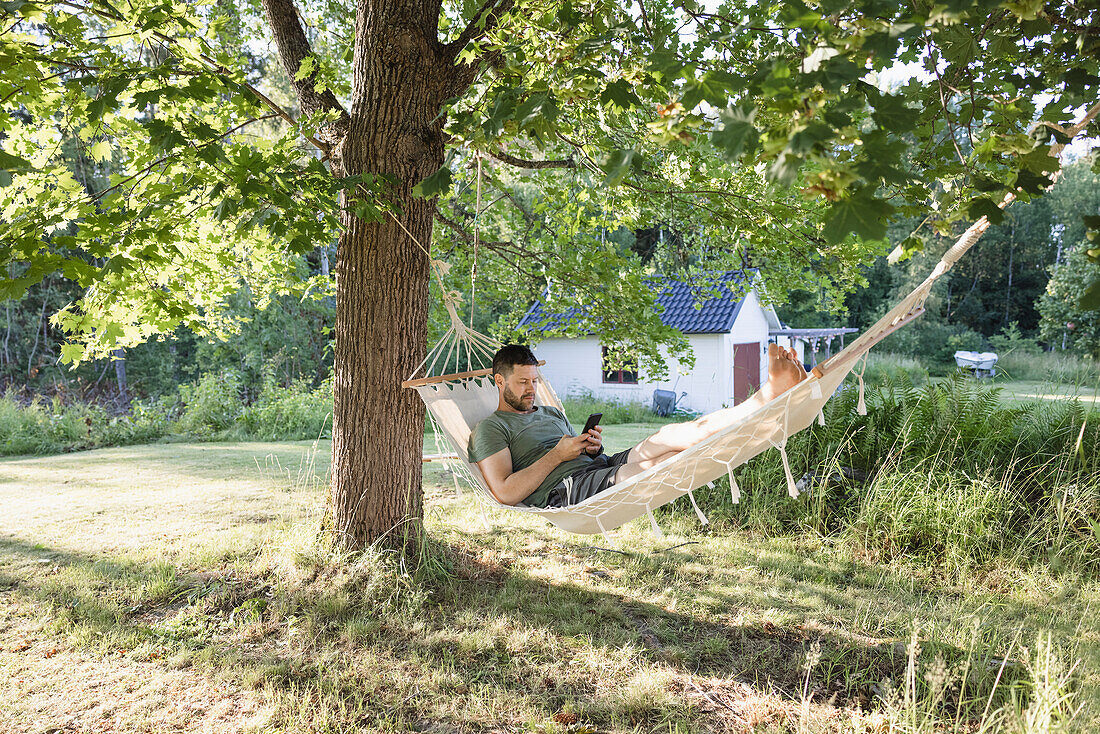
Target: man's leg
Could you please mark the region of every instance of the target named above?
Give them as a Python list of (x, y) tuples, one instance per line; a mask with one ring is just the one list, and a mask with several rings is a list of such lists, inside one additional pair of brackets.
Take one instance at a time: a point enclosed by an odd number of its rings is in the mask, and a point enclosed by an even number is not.
[(627, 463), (622, 466), (616, 474), (616, 482), (621, 482), (667, 459), (727, 427), (789, 389), (808, 376), (794, 351), (769, 344), (768, 356), (769, 360), (768, 379), (758, 392), (739, 405), (717, 411), (688, 422), (667, 425), (631, 449)]

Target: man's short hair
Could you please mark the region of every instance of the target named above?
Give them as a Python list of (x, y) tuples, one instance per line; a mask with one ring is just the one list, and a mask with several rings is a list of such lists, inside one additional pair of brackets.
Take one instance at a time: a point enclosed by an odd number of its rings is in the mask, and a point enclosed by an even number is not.
[(538, 365), (538, 360), (530, 349), (523, 345), (510, 344), (502, 347), (494, 356), (492, 366), (493, 374), (500, 374), (504, 377), (508, 377), (513, 372), (515, 367), (521, 365)]

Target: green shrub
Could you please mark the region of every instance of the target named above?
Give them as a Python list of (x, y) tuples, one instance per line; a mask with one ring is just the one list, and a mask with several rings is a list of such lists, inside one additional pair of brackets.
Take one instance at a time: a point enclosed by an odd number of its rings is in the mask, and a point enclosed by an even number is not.
[(205, 373), (194, 385), (180, 385), (180, 396), (184, 406), (177, 427), (184, 432), (199, 437), (207, 437), (230, 428), (244, 409), (240, 398), (241, 382), (240, 373), (234, 370), (225, 370), (218, 373)]
[(0, 455), (46, 454), (155, 441), (166, 434), (170, 423), (168, 413), (161, 404), (134, 402), (129, 415), (111, 416), (102, 406), (77, 403), (66, 405), (58, 396), (49, 401), (39, 400), (22, 407), (8, 395), (0, 398)]
[(250, 438), (261, 440), (299, 440), (331, 437), (333, 402), (333, 386), (331, 378), (314, 390), (305, 382), (296, 382), (286, 388), (278, 387), (268, 378), (259, 399), (240, 413), (239, 422), (243, 434)]

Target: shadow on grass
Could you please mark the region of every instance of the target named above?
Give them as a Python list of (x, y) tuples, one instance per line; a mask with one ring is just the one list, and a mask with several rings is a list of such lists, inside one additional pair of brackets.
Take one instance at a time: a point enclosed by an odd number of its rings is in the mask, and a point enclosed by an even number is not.
[[(883, 680), (901, 681), (908, 659), (904, 643), (855, 637), (800, 625), (736, 624), (703, 619), (609, 591), (543, 581), (474, 547), (440, 546), (436, 551), (450, 571), (418, 584), (388, 560), (319, 569), (299, 584), (284, 583), (275, 577), (199, 571), (165, 563), (150, 566), (0, 538), (0, 584), (0, 604), (8, 594), (50, 619), (53, 631), (111, 654), (132, 654), (206, 668), (268, 693), (277, 703), (278, 723), (292, 730), (322, 716), (340, 724), (384, 730), (471, 731), (517, 722), (587, 722), (601, 726), (672, 728), (710, 717), (742, 723), (765, 714), (752, 712), (751, 691), (766, 692), (794, 711), (805, 699), (834, 706), (866, 707), (884, 691)], [(686, 553), (634, 557), (632, 573), (654, 577), (683, 573), (682, 564), (698, 560)], [(981, 658), (964, 695), (984, 702), (996, 670)], [(812, 582), (822, 571), (783, 558), (784, 573), (801, 568), (800, 594), (822, 593)], [(922, 660), (938, 653), (951, 665), (979, 652), (926, 644)], [(732, 595), (699, 589), (716, 603), (737, 604)], [(583, 546), (566, 547), (571, 553), (583, 553)]]

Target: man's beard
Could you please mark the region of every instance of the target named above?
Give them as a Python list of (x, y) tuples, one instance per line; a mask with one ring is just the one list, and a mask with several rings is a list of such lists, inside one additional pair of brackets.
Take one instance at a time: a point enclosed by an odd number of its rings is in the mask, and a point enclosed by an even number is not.
[(532, 405), (526, 405), (523, 400), (508, 388), (504, 389), (503, 395), (504, 401), (515, 410), (525, 412), (531, 409), (533, 402), (533, 395), (527, 399), (532, 401)]

